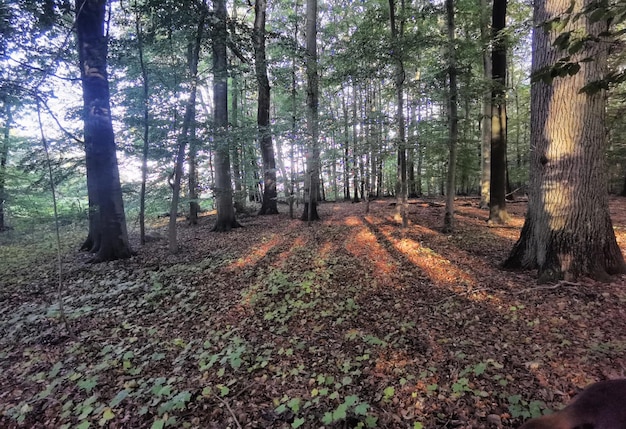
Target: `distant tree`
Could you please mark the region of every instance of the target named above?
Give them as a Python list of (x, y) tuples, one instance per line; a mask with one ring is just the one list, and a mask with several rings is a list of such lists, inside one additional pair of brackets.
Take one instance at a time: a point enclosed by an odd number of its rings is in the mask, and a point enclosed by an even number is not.
[(593, 0), (539, 0), (535, 3), (532, 70), (535, 75), (551, 68), (570, 51), (574, 60), (589, 58), (594, 60), (581, 62), (560, 77), (534, 82), (531, 89), (531, 142), (529, 202), (526, 218), (521, 234), (504, 266), (510, 268), (538, 268), (539, 282), (588, 276), (600, 280), (609, 280), (609, 275), (626, 272), (626, 264), (616, 240), (609, 213), (606, 168), (605, 92), (601, 90), (586, 92), (582, 89), (602, 79), (607, 71), (607, 43), (580, 43), (575, 50), (557, 43), (569, 37), (600, 41), (607, 30), (607, 21), (601, 20), (593, 21), (583, 13), (577, 20), (570, 20), (561, 32), (553, 25), (571, 7), (576, 15)]
[[(481, 208), (489, 208), (489, 203), (491, 167), (491, 90), (485, 90), (482, 100), (481, 137), (481, 165), (480, 192), (481, 196), (480, 205)], [(482, 48), (482, 59), (483, 75), (485, 82), (492, 82), (492, 70), (491, 59), (489, 53), (489, 13), (488, 0), (478, 0), (481, 13), (480, 25)]]
[(94, 262), (112, 260), (130, 257), (132, 253), (128, 239), (111, 116), (109, 87), (107, 71), (107, 38), (104, 31), (106, 0), (76, 0), (76, 28), (84, 107), (83, 112), (88, 191), (89, 199), (89, 234), (81, 248), (95, 253)]
[(270, 86), (267, 71), (266, 51), (265, 47), (266, 31), (265, 27), (267, 0), (255, 0), (255, 18), (253, 32), (253, 42), (255, 54), (255, 67), (258, 86), (258, 98), (257, 121), (263, 169), (263, 183), (264, 189), (262, 205), (259, 214), (278, 214), (277, 199), (276, 166), (270, 126)]
[(318, 111), (319, 107), (319, 82), (317, 60), (317, 0), (307, 0), (306, 11), (306, 63), (307, 85), (307, 125), (308, 141), (306, 153), (307, 170), (305, 181), (305, 187), (304, 208), (301, 219), (307, 221), (320, 220), (317, 210), (317, 203), (319, 199), (319, 186), (320, 160)]
[(214, 158), (215, 166), (215, 189), (217, 208), (217, 220), (213, 230), (221, 232), (227, 231), (242, 226), (236, 221), (233, 203), (228, 136), (228, 74), (226, 45), (227, 31), (227, 18), (225, 0), (214, 0), (214, 14), (215, 18), (213, 40), (213, 71), (214, 75), (213, 86), (215, 141), (216, 146)]
[(490, 174), (489, 223), (498, 224), (506, 224), (509, 218), (506, 208), (507, 136), (507, 117), (505, 92), (506, 82), (506, 52), (507, 48), (505, 30), (506, 20), (507, 0), (493, 0), (492, 31), (493, 37), (492, 62), (492, 74), (493, 80), (491, 104), (491, 151)]

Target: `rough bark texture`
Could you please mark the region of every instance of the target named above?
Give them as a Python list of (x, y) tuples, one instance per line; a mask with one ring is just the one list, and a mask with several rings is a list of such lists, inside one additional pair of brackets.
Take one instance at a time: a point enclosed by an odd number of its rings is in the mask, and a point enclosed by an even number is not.
[(105, 12), (106, 0), (76, 0), (76, 27), (84, 106), (83, 111), (88, 190), (90, 206), (90, 228), (88, 238), (81, 247), (95, 253), (94, 262), (112, 260), (130, 257), (132, 253), (128, 240), (123, 202), (119, 176), (112, 122), (110, 113), (109, 90), (107, 71), (107, 40), (104, 33)]
[(490, 175), (489, 224), (504, 224), (508, 222), (509, 218), (506, 208), (507, 168), (507, 125), (505, 91), (506, 79), (506, 44), (504, 31), (506, 23), (506, 16), (507, 0), (494, 0), (492, 20), (493, 48), (492, 55), (492, 78), (493, 85), (491, 103), (491, 156)]
[[(586, 46), (573, 60), (590, 57), (595, 61), (582, 63), (579, 72), (573, 76), (555, 78), (551, 85), (541, 82), (534, 83), (531, 90), (531, 168), (529, 205), (525, 223), (520, 237), (504, 267), (538, 268), (540, 282), (588, 276), (600, 280), (607, 280), (610, 274), (626, 272), (626, 265), (616, 241), (608, 208), (606, 165), (605, 94), (601, 91), (591, 95), (580, 93), (581, 87), (600, 78), (606, 73), (607, 59), (607, 44), (593, 43)], [(540, 0), (535, 3), (535, 31), (533, 37), (533, 72), (552, 64), (567, 53), (551, 45), (558, 35), (556, 31), (545, 32), (540, 25), (566, 11), (570, 4), (570, 0)], [(596, 36), (606, 29), (606, 22), (591, 24), (583, 13), (577, 21), (569, 24), (565, 31), (582, 30)], [(590, 0), (576, 0), (573, 13), (579, 12)]]
[(213, 230), (221, 232), (227, 231), (242, 226), (236, 221), (233, 203), (228, 136), (228, 78), (226, 44), (227, 29), (226, 24), (226, 9), (225, 0), (218, 0), (214, 1), (215, 9), (215, 33), (213, 39), (213, 66), (214, 78), (213, 85), (214, 107), (214, 124), (216, 132), (214, 157), (215, 169), (215, 192), (217, 207), (217, 220)]
[(267, 0), (256, 0), (255, 5), (254, 33), (253, 33), (255, 57), (255, 68), (258, 87), (258, 99), (257, 122), (263, 167), (263, 174), (264, 185), (262, 206), (258, 214), (278, 214), (277, 201), (276, 166), (270, 126), (270, 86), (268, 77), (265, 44), (265, 29)]
[(307, 130), (309, 141), (306, 154), (307, 170), (305, 181), (304, 207), (301, 220), (307, 221), (320, 220), (317, 209), (319, 185), (320, 153), (318, 138), (319, 133), (318, 114), (319, 97), (317, 61), (317, 0), (307, 0), (306, 13), (306, 63), (307, 85)]
[(458, 133), (458, 111), (457, 100), (458, 96), (457, 83), (457, 74), (455, 56), (455, 48), (454, 43), (455, 23), (454, 0), (446, 0), (446, 7), (448, 38), (449, 48), (448, 54), (449, 67), (449, 106), (448, 110), (449, 134), (449, 154), (446, 189), (446, 200), (443, 231), (447, 233), (454, 231), (454, 212), (455, 180)]

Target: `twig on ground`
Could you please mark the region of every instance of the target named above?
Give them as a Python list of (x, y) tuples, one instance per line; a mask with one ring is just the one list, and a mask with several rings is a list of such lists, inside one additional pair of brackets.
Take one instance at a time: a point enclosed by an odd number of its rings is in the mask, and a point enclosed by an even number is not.
[(514, 292), (516, 295), (539, 290), (552, 290), (557, 289), (563, 286), (582, 286), (582, 284), (581, 283), (577, 283), (566, 281), (561, 281), (556, 284), (552, 285), (546, 285), (529, 288), (524, 289), (520, 291)]

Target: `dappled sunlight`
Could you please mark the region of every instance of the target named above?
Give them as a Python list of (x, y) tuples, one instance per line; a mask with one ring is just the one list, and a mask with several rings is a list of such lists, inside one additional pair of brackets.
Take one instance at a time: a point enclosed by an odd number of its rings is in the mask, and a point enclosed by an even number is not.
[(394, 247), (406, 257), (415, 265), (425, 272), (425, 274), (439, 286), (453, 284), (457, 284), (461, 283), (468, 286), (475, 286), (476, 282), (475, 278), (464, 271), (453, 265), (451, 261), (443, 257), (431, 249), (424, 247), (414, 240), (406, 238), (399, 240), (394, 240), (390, 237), (386, 237), (394, 242)]
[(282, 244), (283, 240), (278, 235), (274, 235), (273, 237), (264, 243), (263, 243), (256, 248), (251, 250), (249, 254), (245, 256), (241, 257), (228, 266), (227, 269), (232, 270), (241, 269), (245, 267), (253, 265), (259, 262), (263, 258), (264, 258), (271, 249)]
[(374, 268), (373, 273), (376, 275), (391, 275), (397, 268), (397, 263), (378, 242), (375, 235), (363, 228), (359, 232), (350, 235), (345, 244), (346, 249), (353, 255), (364, 261), (373, 264)]

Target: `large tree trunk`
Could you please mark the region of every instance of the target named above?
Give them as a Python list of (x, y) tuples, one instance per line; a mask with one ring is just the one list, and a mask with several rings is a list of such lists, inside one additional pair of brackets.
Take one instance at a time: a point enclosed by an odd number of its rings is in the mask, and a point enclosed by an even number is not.
[(76, 0), (76, 27), (84, 106), (83, 114), (88, 188), (90, 204), (90, 229), (88, 238), (82, 247), (94, 252), (93, 262), (105, 261), (131, 257), (132, 253), (128, 239), (111, 116), (108, 78), (107, 73), (107, 41), (104, 30), (106, 0)]
[[(194, 137), (195, 131), (192, 132), (195, 128), (197, 89), (198, 83), (198, 66), (204, 33), (205, 20), (208, 13), (205, 1), (200, 6), (200, 14), (195, 39), (189, 47), (188, 63), (190, 82), (190, 87), (189, 98), (186, 103), (181, 133), (179, 137), (178, 149), (174, 174), (173, 191), (168, 228), (168, 235), (169, 249), (170, 253), (174, 253), (178, 251), (177, 235), (176, 227), (177, 223), (178, 206), (180, 195), (186, 147), (190, 140)], [(195, 169), (195, 148), (190, 148), (190, 176), (196, 174)], [(195, 213), (190, 215), (191, 222), (197, 221), (197, 207)], [(191, 202), (195, 202), (193, 198), (195, 191), (190, 189)], [(196, 180), (190, 177), (189, 184), (195, 186)]]
[[(607, 71), (607, 43), (587, 44), (580, 53), (571, 58), (575, 61), (589, 57), (595, 61), (580, 63), (580, 70), (573, 76), (555, 78), (551, 85), (541, 81), (533, 83), (531, 90), (531, 166), (529, 204), (525, 223), (520, 237), (504, 266), (512, 268), (539, 268), (539, 282), (551, 281), (563, 278), (568, 280), (586, 276), (601, 280), (608, 280), (610, 274), (626, 273), (626, 266), (614, 234), (608, 208), (605, 117), (605, 92), (601, 91), (592, 94), (580, 93), (585, 84), (601, 79)], [(552, 45), (559, 32), (544, 32), (541, 24), (560, 16), (570, 7), (570, 0), (539, 0), (535, 3), (532, 70), (536, 73), (569, 53)], [(570, 22), (564, 31), (586, 30), (594, 37), (606, 30), (606, 22), (591, 23), (585, 14), (581, 14), (578, 20)], [(579, 13), (591, 0), (577, 0), (574, 4), (573, 14)]]
[(277, 201), (276, 166), (270, 126), (270, 86), (268, 77), (265, 44), (265, 33), (266, 11), (267, 4), (266, 0), (255, 0), (255, 12), (254, 31), (253, 35), (255, 56), (255, 68), (258, 85), (258, 100), (257, 121), (263, 168), (264, 192), (262, 206), (258, 214), (278, 214)]
[(507, 170), (507, 125), (505, 91), (506, 81), (506, 52), (507, 46), (504, 32), (506, 21), (506, 14), (507, 0), (494, 0), (493, 5), (492, 33), (493, 37), (492, 68), (493, 83), (491, 105), (491, 154), (489, 214), (489, 224), (504, 224), (508, 222), (509, 218), (506, 208)]
[(225, 0), (217, 0), (214, 2), (215, 8), (215, 33), (213, 39), (213, 64), (214, 80), (213, 85), (214, 107), (214, 126), (216, 131), (215, 164), (216, 174), (215, 189), (217, 208), (217, 220), (213, 230), (223, 232), (242, 226), (236, 220), (233, 204), (228, 135), (228, 77), (226, 43), (227, 30), (226, 23), (226, 9)]
[(454, 44), (455, 36), (455, 25), (454, 0), (446, 0), (446, 7), (448, 38), (449, 50), (448, 49), (449, 73), (449, 105), (448, 109), (449, 121), (449, 155), (446, 186), (446, 199), (443, 231), (447, 233), (454, 231), (454, 212), (455, 180), (457, 150), (458, 130), (458, 111), (457, 100), (458, 96), (457, 83), (457, 74), (455, 56), (455, 48)]
[(317, 210), (318, 195), (319, 187), (320, 153), (318, 138), (319, 130), (318, 118), (319, 90), (317, 63), (317, 0), (307, 0), (306, 11), (306, 63), (307, 85), (307, 131), (309, 139), (306, 156), (307, 166), (307, 171), (305, 179), (305, 186), (304, 207), (301, 220), (309, 222), (320, 219)]
[(6, 97), (3, 101), (4, 116), (3, 133), (0, 149), (0, 232), (5, 231), (7, 228), (5, 216), (6, 189), (6, 168), (8, 159), (10, 139), (10, 130), (12, 122), (12, 112), (10, 103)]

